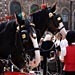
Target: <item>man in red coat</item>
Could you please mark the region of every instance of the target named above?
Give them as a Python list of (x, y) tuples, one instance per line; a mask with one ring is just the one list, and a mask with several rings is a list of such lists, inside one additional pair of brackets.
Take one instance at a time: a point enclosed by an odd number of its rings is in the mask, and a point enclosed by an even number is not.
[(64, 75), (75, 75), (75, 31), (69, 31), (66, 36), (66, 38), (68, 42), (68, 46), (63, 48), (61, 48), (60, 60), (63, 62), (64, 62), (64, 66), (63, 71), (64, 69)]

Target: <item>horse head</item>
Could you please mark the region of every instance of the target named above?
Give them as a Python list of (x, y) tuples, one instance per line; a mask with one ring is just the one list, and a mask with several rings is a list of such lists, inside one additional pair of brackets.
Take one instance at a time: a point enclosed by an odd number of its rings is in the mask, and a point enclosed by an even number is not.
[(56, 14), (55, 12), (56, 8), (56, 4), (54, 4), (51, 8), (49, 12), (49, 19), (48, 30), (52, 32), (54, 34), (58, 33), (59, 32), (62, 34), (63, 38), (64, 38), (67, 33), (67, 32), (64, 26), (62, 18), (60, 14)]
[[(22, 43), (24, 51), (25, 52), (29, 53), (30, 54), (34, 54), (30, 56), (36, 55), (34, 57), (35, 59), (36, 64), (35, 62), (35, 64), (37, 67), (40, 62), (40, 53), (37, 39), (36, 32), (34, 28), (34, 24), (29, 21), (25, 16), (24, 18), (24, 14), (18, 14), (20, 15), (16, 15), (17, 20), (18, 24), (17, 29), (20, 35), (20, 37), (22, 41), (21, 43)], [(32, 56), (31, 58), (33, 58)], [(30, 52), (28, 52), (28, 51), (29, 51)], [(32, 51), (32, 52), (31, 53), (31, 51)]]
[(61, 16), (60, 15), (55, 13), (56, 9), (56, 2), (55, 5), (54, 3), (52, 7), (47, 7), (43, 9), (41, 9), (35, 12), (30, 15), (31, 16), (33, 20), (31, 21), (35, 24), (35, 28), (38, 33), (39, 31), (39, 35), (37, 34), (39, 37), (40, 35), (40, 39), (43, 34), (44, 34), (45, 30), (47, 30), (53, 33), (54, 34), (55, 34), (63, 29), (65, 34), (65, 32), (66, 32), (64, 28), (64, 27)]

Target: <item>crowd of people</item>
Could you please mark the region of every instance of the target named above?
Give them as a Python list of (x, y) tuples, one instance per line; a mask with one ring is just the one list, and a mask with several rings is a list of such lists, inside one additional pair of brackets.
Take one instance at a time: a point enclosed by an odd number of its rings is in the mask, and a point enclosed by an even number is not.
[[(75, 63), (75, 31), (68, 31), (66, 36), (64, 37), (66, 38), (63, 38), (61, 33), (57, 33), (54, 37), (50, 32), (47, 32), (46, 30), (45, 37), (41, 38), (42, 42), (41, 44), (45, 43), (47, 44), (44, 44), (43, 48), (48, 50), (49, 49), (51, 48), (47, 46), (50, 46), (49, 43), (46, 43), (50, 41), (51, 42), (52, 41), (55, 45), (56, 53), (58, 57), (56, 58), (58, 58), (57, 63), (58, 61), (58, 70), (60, 71), (57, 71), (61, 74), (59, 75), (75, 75), (75, 65), (74, 67)], [(51, 58), (50, 56), (49, 59)], [(50, 67), (49, 64), (48, 66)], [(48, 53), (47, 54), (48, 56)]]

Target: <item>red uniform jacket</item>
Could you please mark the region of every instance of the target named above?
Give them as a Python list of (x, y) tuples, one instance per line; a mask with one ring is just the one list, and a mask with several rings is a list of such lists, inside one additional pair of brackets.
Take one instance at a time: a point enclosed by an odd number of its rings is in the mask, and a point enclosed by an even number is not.
[(75, 71), (75, 45), (70, 45), (72, 46), (68, 46), (66, 49), (66, 56), (64, 58), (64, 65), (65, 69), (63, 70), (68, 71)]

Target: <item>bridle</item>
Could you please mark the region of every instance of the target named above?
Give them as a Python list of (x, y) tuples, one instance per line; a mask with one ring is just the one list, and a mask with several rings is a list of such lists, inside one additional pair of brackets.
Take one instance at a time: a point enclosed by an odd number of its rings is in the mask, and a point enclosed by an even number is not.
[[(54, 35), (61, 31), (64, 27), (65, 28), (63, 24), (62, 25), (62, 20), (61, 16), (58, 16), (56, 19), (57, 23), (58, 21), (59, 26), (56, 28), (58, 29), (54, 34)], [(50, 11), (49, 16), (50, 19), (55, 16), (55, 13), (51, 13)], [(61, 24), (61, 25), (60, 26), (60, 24)]]

